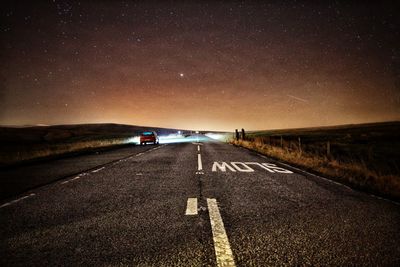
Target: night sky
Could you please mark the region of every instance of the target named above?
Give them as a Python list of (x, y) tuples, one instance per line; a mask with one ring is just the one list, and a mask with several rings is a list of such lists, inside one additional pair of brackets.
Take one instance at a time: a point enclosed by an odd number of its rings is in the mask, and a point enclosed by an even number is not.
[(400, 10), (395, 1), (369, 3), (357, 2), (275, 1), (214, 3), (210, 1), (161, 2), (103, 1), (1, 1), (0, 43), (1, 41), (0, 100), (0, 125), (64, 124), (113, 122), (128, 124), (207, 130), (262, 129), (304, 127), (395, 120), (400, 120)]

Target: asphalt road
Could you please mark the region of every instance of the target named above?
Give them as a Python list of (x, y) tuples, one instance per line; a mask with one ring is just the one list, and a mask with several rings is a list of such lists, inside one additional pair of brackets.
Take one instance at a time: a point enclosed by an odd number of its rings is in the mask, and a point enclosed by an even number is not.
[[(301, 265), (324, 266), (400, 266), (400, 206), (315, 176), (298, 171), (252, 152), (223, 143), (211, 141), (205, 141), (200, 143), (181, 143), (133, 149), (122, 156), (89, 168), (63, 179), (65, 167), (71, 173), (74, 158), (67, 164), (62, 160), (44, 164), (58, 170), (57, 175), (43, 167), (36, 167), (37, 175), (48, 176), (47, 184), (6, 199), (0, 203), (0, 266), (218, 266), (297, 266)], [(86, 159), (83, 155), (76, 162), (83, 166)], [(24, 170), (15, 170), (14, 176), (18, 171), (23, 179)], [(95, 161), (93, 155), (87, 161)], [(51, 179), (57, 180), (48, 184)]]

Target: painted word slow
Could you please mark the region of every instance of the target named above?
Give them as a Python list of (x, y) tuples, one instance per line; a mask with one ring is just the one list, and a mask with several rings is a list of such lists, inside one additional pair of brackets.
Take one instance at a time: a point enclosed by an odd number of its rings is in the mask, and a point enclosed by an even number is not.
[(289, 170), (279, 167), (274, 164), (270, 163), (245, 162), (230, 162), (230, 164), (226, 162), (214, 162), (212, 167), (212, 171), (215, 172), (219, 171), (226, 172), (227, 170), (233, 172), (255, 172), (255, 168), (257, 170), (265, 170), (271, 173), (279, 173), (292, 174), (293, 172)]

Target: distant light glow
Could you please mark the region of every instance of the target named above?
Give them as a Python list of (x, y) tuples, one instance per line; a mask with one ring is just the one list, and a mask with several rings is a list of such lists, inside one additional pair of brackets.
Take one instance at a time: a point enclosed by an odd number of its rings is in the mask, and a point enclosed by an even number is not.
[(208, 138), (220, 141), (225, 141), (229, 139), (230, 135), (228, 134), (223, 134), (211, 133), (207, 133), (204, 135), (208, 137)]
[[(209, 141), (209, 137), (202, 135), (194, 135), (188, 136), (186, 137), (181, 134), (171, 134), (169, 135), (159, 136), (159, 144), (183, 143), (200, 142), (204, 142)], [(140, 143), (140, 136), (133, 136), (135, 137), (128, 138), (126, 142), (128, 144), (134, 144), (139, 145)]]
[(160, 144), (179, 143), (198, 142), (202, 142), (210, 140), (205, 136), (201, 135), (194, 135), (188, 136), (186, 137), (180, 134), (170, 134), (172, 135), (164, 136), (159, 136), (159, 140)]
[(140, 144), (140, 136), (133, 136), (135, 137), (128, 138), (126, 142), (128, 144)]

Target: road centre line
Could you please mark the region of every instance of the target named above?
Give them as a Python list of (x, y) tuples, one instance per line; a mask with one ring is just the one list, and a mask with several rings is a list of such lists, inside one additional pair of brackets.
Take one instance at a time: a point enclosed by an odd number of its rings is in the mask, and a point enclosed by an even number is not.
[(187, 206), (186, 210), (185, 215), (197, 215), (198, 213), (198, 211), (197, 206), (198, 206), (197, 202), (197, 198), (188, 198), (187, 202)]
[(26, 195), (24, 196), (15, 200), (5, 203), (2, 205), (0, 207), (1, 208), (5, 207), (18, 202), (25, 199), (36, 195), (35, 193), (30, 193), (32, 194)]
[(229, 266), (234, 267), (235, 265), (233, 254), (231, 250), (229, 242), (220, 213), (218, 207), (216, 199), (208, 199), (207, 197), (207, 202), (210, 220), (213, 235), (214, 247), (216, 256), (217, 266), (221, 267), (225, 267)]
[(198, 144), (197, 149), (199, 152), (200, 150), (200, 146)]
[(198, 171), (202, 171), (203, 169), (202, 165), (201, 154), (198, 154)]

